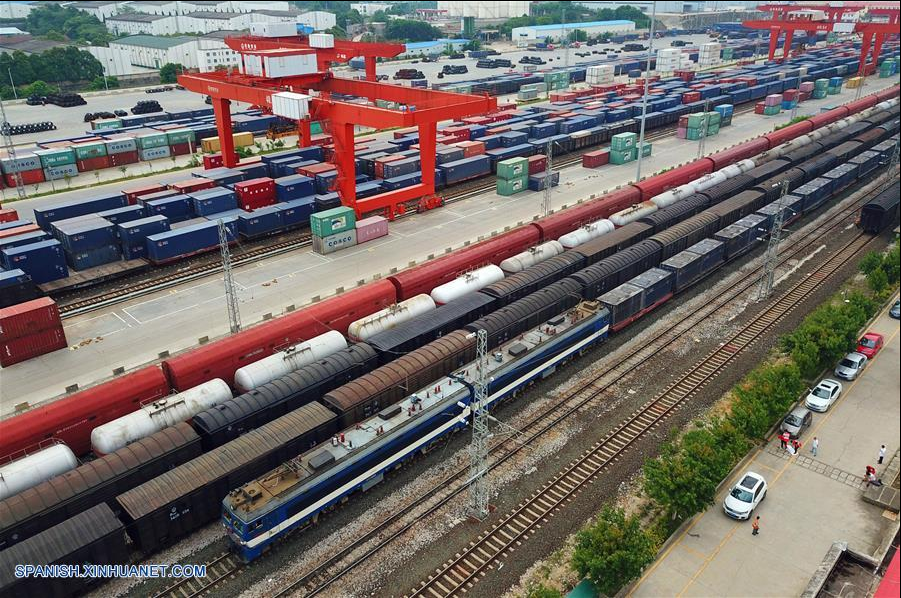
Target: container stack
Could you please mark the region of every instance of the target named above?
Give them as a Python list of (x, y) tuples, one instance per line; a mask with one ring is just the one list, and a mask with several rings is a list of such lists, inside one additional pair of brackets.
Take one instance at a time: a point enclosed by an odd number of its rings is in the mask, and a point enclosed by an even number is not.
[(733, 48), (731, 47), (726, 47), (722, 49), (722, 57), (723, 61), (731, 61), (733, 58)]
[(720, 112), (716, 111), (711, 112), (702, 112), (694, 113), (680, 117), (677, 129), (677, 138), (696, 141), (703, 137), (718, 134), (722, 119)]
[(829, 83), (829, 79), (822, 78), (824, 79), (816, 79), (814, 82), (814, 88), (811, 95), (812, 99), (821, 99), (825, 98), (828, 92)]
[(33, 282), (29, 275), (20, 269), (14, 269), (10, 270), (0, 270), (0, 308), (8, 307), (22, 303), (41, 297), (42, 293)]
[(0, 251), (0, 261), (5, 270), (19, 269), (31, 277), (32, 281), (37, 285), (67, 277), (68, 269), (66, 262), (65, 253), (59, 241), (55, 239), (46, 239), (29, 244), (6, 248)]
[(7, 187), (16, 187), (16, 181), (14, 175), (16, 171), (20, 174), (23, 184), (28, 185), (44, 182), (44, 173), (41, 161), (39, 157), (33, 153), (25, 152), (17, 152), (15, 160), (8, 157), (0, 159), (0, 166), (4, 174), (4, 181)]
[(841, 91), (844, 80), (841, 76), (837, 76), (829, 79), (829, 84), (827, 88), (827, 95), (838, 95)]
[(61, 349), (68, 346), (56, 303), (51, 298), (40, 298), (0, 310), (0, 367), (7, 367), (20, 362)]
[(676, 48), (662, 48), (657, 51), (656, 71), (663, 73), (670, 73), (680, 69), (681, 63), (681, 56), (682, 52)]
[(638, 136), (635, 132), (619, 133), (611, 137), (610, 156), (610, 163), (619, 165), (630, 162), (637, 158), (637, 153), (636, 149)]
[(54, 222), (52, 226), (53, 234), (61, 243), (66, 255), (66, 261), (73, 270), (83, 270), (119, 260), (121, 257), (116, 236), (116, 226), (103, 217), (93, 214)]
[(859, 88), (863, 82), (863, 77), (852, 77), (847, 80), (846, 85), (848, 88), (853, 89)]
[(614, 83), (614, 73), (615, 67), (612, 65), (593, 65), (586, 68), (586, 83), (592, 86), (606, 85)]
[(544, 82), (547, 90), (550, 91), (567, 89), (570, 83), (570, 76), (568, 71), (562, 71), (557, 70), (545, 73), (544, 74)]
[(499, 195), (509, 196), (528, 189), (529, 175), (529, 162), (527, 158), (523, 157), (515, 157), (497, 162), (497, 185), (496, 190)]
[(763, 114), (768, 116), (777, 115), (782, 111), (782, 94), (770, 94), (765, 97)]
[(99, 140), (94, 140), (81, 143), (76, 143), (73, 147), (75, 155), (77, 168), (78, 172), (84, 172), (104, 169), (109, 167), (109, 159), (104, 141)]
[(155, 215), (144, 218), (123, 223), (117, 224), (117, 232), (122, 249), (124, 259), (129, 260), (143, 258), (147, 256), (146, 240), (148, 236), (170, 231), (169, 219), (162, 215)]
[(521, 101), (525, 101), (538, 99), (540, 95), (542, 95), (546, 89), (545, 83), (537, 83), (529, 84), (521, 86), (517, 94), (517, 99)]
[(714, 42), (701, 44), (698, 59), (698, 65), (702, 68), (715, 66), (721, 63), (720, 56), (722, 48), (721, 44)]
[(900, 59), (896, 57), (894, 58), (886, 59), (879, 65), (879, 78), (887, 78), (892, 76), (898, 72)]
[(56, 180), (75, 177), (79, 172), (76, 166), (75, 151), (70, 147), (36, 150), (34, 153), (39, 156), (44, 175), (44, 180)]
[(781, 106), (783, 110), (792, 110), (798, 105), (799, 101), (799, 93), (800, 93), (798, 89), (788, 89), (783, 92)]
[(143, 161), (147, 161), (170, 157), (171, 153), (168, 143), (166, 133), (161, 131), (146, 133), (136, 136), (139, 159)]
[(109, 138), (105, 143), (106, 148), (110, 163), (110, 167), (119, 167), (138, 162), (139, 156), (136, 140), (131, 137), (120, 136)]
[(716, 111), (720, 116), (720, 126), (723, 127), (731, 125), (731, 121), (733, 116), (734, 110), (734, 106), (731, 104), (722, 104), (714, 107), (714, 111)]
[(321, 254), (329, 254), (357, 244), (356, 217), (354, 210), (350, 207), (343, 206), (312, 214), (310, 218), (310, 225), (313, 238), (313, 250)]

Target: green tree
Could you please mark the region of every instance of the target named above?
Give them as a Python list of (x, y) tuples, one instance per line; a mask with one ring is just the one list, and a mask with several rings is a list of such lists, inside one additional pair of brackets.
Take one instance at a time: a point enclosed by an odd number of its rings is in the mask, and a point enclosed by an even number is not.
[(540, 584), (532, 584), (527, 587), (526, 592), (526, 598), (562, 598), (562, 593), (554, 589), (539, 583)]
[(412, 42), (429, 41), (437, 39), (442, 36), (441, 31), (426, 22), (401, 19), (390, 20), (385, 29), (385, 35), (386, 39), (401, 40)]
[(576, 545), (572, 558), (572, 565), (578, 574), (591, 580), (603, 594), (611, 596), (615, 594), (627, 583), (638, 576), (647, 564), (653, 561), (656, 553), (655, 542), (649, 534), (642, 529), (637, 516), (626, 517), (623, 510), (606, 506), (593, 524), (577, 534)]
[(105, 77), (101, 76), (96, 78), (89, 84), (89, 89), (95, 91), (118, 88), (120, 83), (117, 77), (111, 76)]
[(568, 41), (575, 42), (584, 42), (588, 40), (588, 34), (584, 30), (580, 29), (576, 29), (568, 33)]
[(873, 292), (878, 294), (884, 291), (888, 286), (888, 278), (885, 271), (881, 266), (867, 276), (867, 281), (869, 286)]
[(38, 96), (45, 96), (54, 93), (55, 89), (45, 82), (41, 80), (37, 80), (29, 85), (22, 87), (22, 95), (27, 96), (37, 95)]
[(858, 265), (860, 272), (866, 275), (870, 275), (871, 273), (882, 265), (883, 258), (877, 251), (870, 251), (861, 260)]
[(185, 70), (185, 67), (179, 63), (167, 63), (160, 68), (160, 82), (164, 84), (177, 82), (177, 75)]
[(24, 28), (35, 36), (50, 36), (54, 39), (60, 39), (60, 35), (70, 41), (95, 45), (106, 45), (114, 38), (103, 24), (95, 17), (71, 7), (62, 7), (57, 3), (38, 3), (25, 19)]

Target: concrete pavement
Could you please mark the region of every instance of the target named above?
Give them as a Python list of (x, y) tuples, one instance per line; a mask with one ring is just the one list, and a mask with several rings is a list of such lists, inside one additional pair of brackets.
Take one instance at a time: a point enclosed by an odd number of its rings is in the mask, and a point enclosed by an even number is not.
[[(871, 463), (882, 473), (888, 463), (876, 465), (880, 444), (887, 444), (889, 458), (897, 451), (901, 429), (899, 422), (899, 360), (901, 343), (898, 321), (889, 318), (885, 310), (870, 329), (886, 336), (886, 346), (856, 381), (845, 383), (842, 397), (824, 414), (814, 414), (813, 424), (801, 437), (804, 446), (796, 457), (780, 449), (778, 439), (772, 438), (719, 492), (715, 502), (673, 538), (628, 595), (636, 597), (683, 596), (799, 596), (835, 541), (844, 541), (857, 553), (873, 554), (897, 528), (896, 515), (862, 501), (864, 468)], [(760, 516), (760, 535), (752, 536), (749, 521), (735, 522), (723, 513), (722, 502), (734, 483), (748, 470), (762, 474), (768, 483), (767, 497), (754, 512)], [(815, 435), (820, 441), (816, 458), (810, 452), (810, 442)]]

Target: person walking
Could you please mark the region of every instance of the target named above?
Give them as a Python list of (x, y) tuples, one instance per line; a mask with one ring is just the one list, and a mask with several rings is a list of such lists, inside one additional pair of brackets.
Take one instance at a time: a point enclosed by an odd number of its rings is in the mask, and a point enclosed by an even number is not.
[(782, 433), (779, 437), (781, 445), (781, 449), (786, 449), (788, 444), (789, 436), (788, 432), (782, 432)]
[(755, 520), (752, 523), (752, 535), (755, 536), (759, 534), (759, 523), (760, 517), (756, 516)]
[(814, 437), (811, 443), (811, 451), (813, 456), (815, 457), (817, 456), (818, 446), (818, 438)]
[(878, 462), (877, 464), (883, 464), (884, 458), (886, 454), (886, 447), (883, 443), (879, 451)]

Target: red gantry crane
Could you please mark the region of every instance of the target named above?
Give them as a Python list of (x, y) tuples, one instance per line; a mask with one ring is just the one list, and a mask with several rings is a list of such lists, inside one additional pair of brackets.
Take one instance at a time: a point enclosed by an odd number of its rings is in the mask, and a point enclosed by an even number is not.
[[(435, 194), (436, 136), (438, 122), (489, 112), (498, 106), (494, 98), (407, 87), (375, 81), (376, 58), (395, 56), (404, 51), (404, 44), (374, 44), (334, 40), (333, 46), (325, 48), (311, 46), (308, 38), (299, 36), (285, 37), (226, 37), (226, 44), (243, 56), (240, 73), (220, 71), (179, 75), (179, 83), (189, 90), (211, 96), (224, 164), (230, 168), (236, 166), (230, 111), (231, 101), (239, 101), (273, 110), (273, 96), (280, 95), (279, 105), (286, 103), (299, 107), (300, 113), (282, 114), (276, 109), (273, 113), (297, 119), (301, 147), (310, 145), (310, 124), (314, 121), (326, 121), (334, 144), (337, 173), (336, 189), (343, 205), (354, 208), (359, 218), (365, 213), (380, 212), (391, 219), (405, 211), (404, 204), (416, 201), (419, 210), (435, 207), (441, 203)], [(361, 199), (356, 198), (354, 133), (357, 125), (379, 129), (417, 127), (419, 134), (421, 180), (419, 184)], [(346, 62), (355, 57), (364, 57), (367, 81), (335, 78), (328, 68), (332, 62)], [(377, 99), (397, 104), (398, 108), (384, 108), (371, 104)]]
[[(886, 35), (901, 33), (899, 22), (900, 9), (897, 3), (843, 2), (836, 6), (799, 4), (762, 4), (757, 6), (758, 11), (772, 13), (770, 19), (743, 21), (745, 27), (770, 31), (768, 59), (773, 61), (781, 32), (785, 32), (783, 59), (789, 56), (794, 31), (803, 31), (809, 34), (818, 32), (859, 33), (862, 37), (860, 64), (858, 74), (863, 76), (874, 69)], [(864, 21), (860, 20), (863, 11), (867, 17), (874, 17), (879, 20)], [(868, 56), (872, 45), (873, 61), (871, 65), (867, 64)]]

